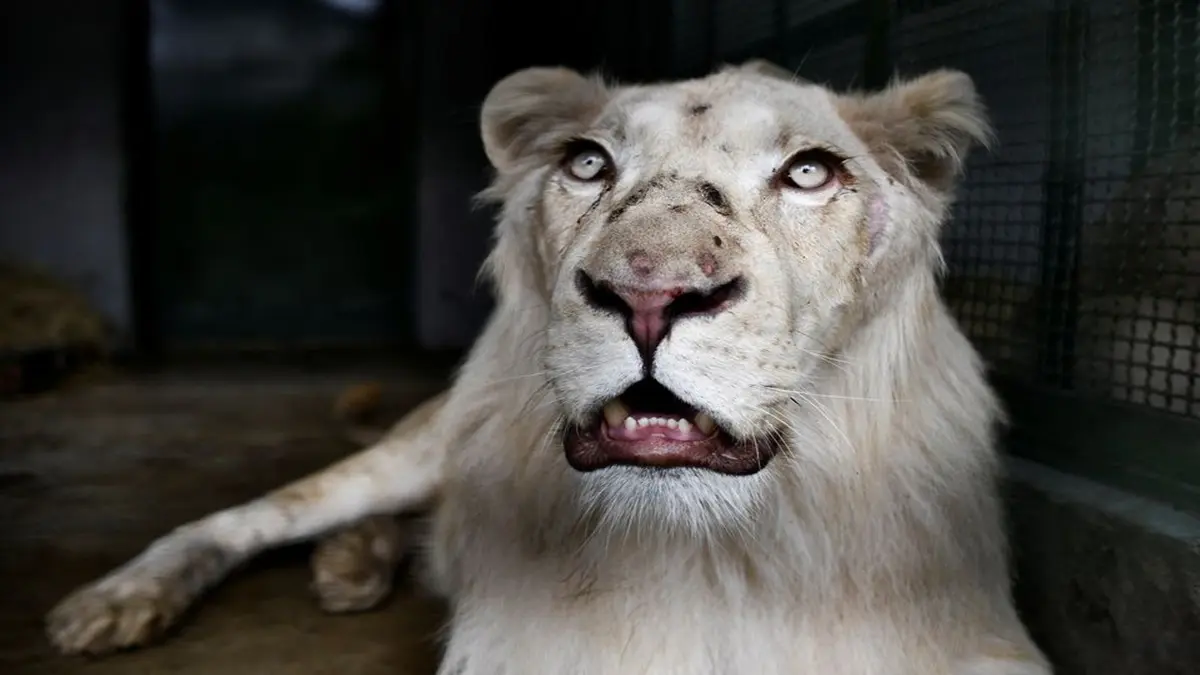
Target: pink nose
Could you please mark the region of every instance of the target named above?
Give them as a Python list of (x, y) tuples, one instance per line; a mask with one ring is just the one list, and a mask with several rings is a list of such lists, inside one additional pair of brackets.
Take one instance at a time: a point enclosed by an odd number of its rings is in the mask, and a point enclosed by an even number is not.
[(688, 316), (716, 314), (723, 311), (741, 296), (745, 281), (740, 277), (710, 289), (691, 288), (686, 286), (616, 285), (601, 281), (597, 282), (581, 270), (577, 276), (577, 285), (586, 302), (595, 309), (618, 313), (624, 316), (628, 333), (637, 346), (647, 369), (660, 343), (664, 340), (674, 322)]
[(670, 324), (668, 310), (673, 301), (685, 292), (685, 288), (677, 287), (659, 291), (651, 290), (639, 290), (627, 287), (614, 287), (614, 292), (624, 303), (628, 309), (627, 330), (644, 355), (652, 354), (665, 336)]

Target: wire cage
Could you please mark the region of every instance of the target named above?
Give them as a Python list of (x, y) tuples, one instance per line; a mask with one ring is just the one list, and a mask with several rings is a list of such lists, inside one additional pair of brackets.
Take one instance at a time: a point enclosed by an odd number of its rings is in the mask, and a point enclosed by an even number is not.
[(1197, 0), (710, 0), (706, 6), (675, 0), (675, 68), (680, 75), (749, 56), (766, 56), (806, 78), (840, 88), (879, 87), (895, 74), (912, 75), (940, 67), (961, 68), (973, 77), (988, 107), (999, 138), (997, 148), (973, 154), (942, 244), (949, 268), (942, 289), (948, 304), (989, 365), (1019, 428), (1040, 429), (1038, 459), (1089, 464), (1101, 474), (1133, 473), (1142, 487), (1167, 488), (1193, 506), (1200, 505), (1200, 222), (1200, 132), (1197, 128), (1200, 51)]

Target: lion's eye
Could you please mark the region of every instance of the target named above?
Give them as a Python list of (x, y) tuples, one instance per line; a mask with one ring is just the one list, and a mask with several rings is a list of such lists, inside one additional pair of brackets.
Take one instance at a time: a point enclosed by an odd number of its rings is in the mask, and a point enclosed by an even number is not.
[(825, 187), (834, 178), (834, 172), (828, 163), (817, 157), (809, 155), (800, 157), (793, 161), (784, 175), (785, 183), (792, 188), (808, 191), (816, 190)]
[(603, 177), (610, 163), (604, 152), (596, 148), (589, 147), (578, 151), (569, 158), (566, 164), (567, 171), (576, 179), (587, 182), (596, 180)]

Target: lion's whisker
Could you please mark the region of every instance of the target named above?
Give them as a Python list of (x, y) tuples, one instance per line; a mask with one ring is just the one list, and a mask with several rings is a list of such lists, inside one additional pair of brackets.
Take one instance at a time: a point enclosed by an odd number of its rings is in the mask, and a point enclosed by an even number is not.
[(871, 402), (884, 403), (895, 403), (904, 402), (906, 399), (866, 397), (845, 395), (828, 394), (807, 390), (800, 390), (781, 387), (770, 385), (760, 385), (765, 389), (783, 394), (796, 395), (822, 399)]
[[(827, 421), (831, 428), (845, 441), (847, 449), (853, 449), (854, 445), (847, 434), (835, 420), (828, 410), (821, 402), (811, 398), (801, 392), (796, 392), (795, 396), (800, 396)], [(799, 406), (804, 407), (795, 398), (791, 398), (792, 402)]]

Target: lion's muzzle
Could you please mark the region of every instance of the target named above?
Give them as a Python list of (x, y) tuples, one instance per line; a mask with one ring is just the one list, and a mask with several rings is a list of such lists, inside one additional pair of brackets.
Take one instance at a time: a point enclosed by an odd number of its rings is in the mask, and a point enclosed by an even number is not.
[(637, 346), (642, 357), (645, 371), (649, 373), (654, 352), (675, 322), (686, 317), (712, 315), (726, 310), (743, 296), (745, 280), (740, 276), (719, 285), (706, 284), (706, 287), (692, 287), (658, 282), (627, 284), (619, 284), (604, 280), (597, 280), (581, 270), (576, 277), (578, 289), (588, 305), (595, 309), (620, 315), (624, 319), (626, 330)]

